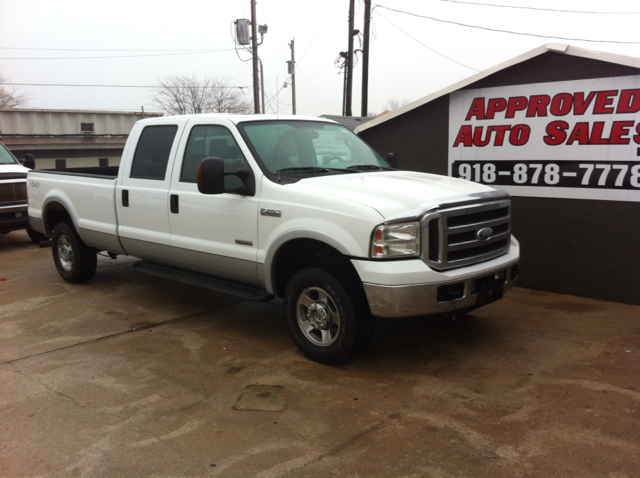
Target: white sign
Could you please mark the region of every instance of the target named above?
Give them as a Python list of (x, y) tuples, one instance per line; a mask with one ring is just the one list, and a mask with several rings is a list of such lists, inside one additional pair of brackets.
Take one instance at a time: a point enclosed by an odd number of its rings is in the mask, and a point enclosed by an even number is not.
[(449, 124), (449, 175), (467, 179), (502, 189), (515, 196), (547, 197), (631, 201), (640, 202), (640, 76), (619, 77), (509, 86), (456, 91), (450, 95)]

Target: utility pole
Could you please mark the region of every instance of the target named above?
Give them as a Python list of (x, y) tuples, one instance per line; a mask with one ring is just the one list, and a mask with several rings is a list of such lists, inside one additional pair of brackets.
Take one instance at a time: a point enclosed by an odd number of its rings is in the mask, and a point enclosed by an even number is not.
[(370, 27), (371, 5), (371, 0), (364, 0), (365, 11), (364, 12), (364, 27), (363, 50), (363, 61), (361, 107), (361, 116), (366, 117), (368, 114), (368, 95), (369, 59)]
[(296, 116), (296, 97), (295, 74), (295, 54), (294, 43), (295, 39), (292, 39), (290, 44), (291, 54), (291, 60), (289, 64), (289, 72), (291, 76), (292, 92), (292, 114)]
[(251, 22), (252, 36), (251, 40), (252, 44), (253, 66), (253, 81), (254, 103), (254, 112), (259, 115), (260, 111), (260, 93), (258, 67), (258, 54), (257, 31), (256, 8), (256, 0), (251, 0)]
[(349, 14), (348, 21), (349, 25), (348, 44), (348, 48), (346, 62), (346, 71), (345, 76), (346, 85), (344, 111), (344, 116), (352, 116), (352, 86), (353, 64), (353, 46), (354, 24), (354, 4), (355, 0), (349, 0)]

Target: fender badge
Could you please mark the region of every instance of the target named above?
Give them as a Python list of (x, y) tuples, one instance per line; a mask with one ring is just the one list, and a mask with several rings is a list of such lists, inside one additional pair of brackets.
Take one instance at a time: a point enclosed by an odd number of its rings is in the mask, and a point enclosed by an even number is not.
[(280, 210), (262, 208), (260, 212), (260, 214), (264, 216), (277, 217), (281, 217), (282, 214)]

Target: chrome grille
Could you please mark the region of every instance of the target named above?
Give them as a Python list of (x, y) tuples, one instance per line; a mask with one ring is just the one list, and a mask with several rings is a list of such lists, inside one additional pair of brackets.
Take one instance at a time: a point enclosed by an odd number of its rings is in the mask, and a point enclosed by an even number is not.
[(443, 270), (482, 262), (504, 254), (508, 251), (510, 243), (510, 214), (511, 204), (510, 199), (497, 200), (444, 209), (429, 213), (421, 220), (424, 239), (422, 253), (423, 259), (431, 268), (438, 270)]
[(26, 181), (18, 182), (0, 183), (0, 205), (20, 204), (27, 202), (27, 194)]

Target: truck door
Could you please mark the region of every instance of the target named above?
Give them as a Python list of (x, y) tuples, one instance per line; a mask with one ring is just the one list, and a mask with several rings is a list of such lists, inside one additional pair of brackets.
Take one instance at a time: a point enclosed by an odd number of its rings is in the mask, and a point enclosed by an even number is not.
[(126, 156), (133, 156), (131, 161), (125, 161), (124, 156), (122, 168), (128, 169), (120, 172), (120, 179), (116, 191), (116, 199), (118, 219), (118, 232), (122, 245), (129, 255), (165, 263), (170, 262), (171, 251), (170, 244), (169, 201), (168, 202), (172, 160), (177, 148), (177, 134), (179, 130), (178, 124), (169, 124), (165, 122), (161, 124), (152, 124), (144, 127), (135, 142), (135, 137), (130, 138), (135, 151), (125, 151)]
[[(203, 195), (197, 190), (197, 170), (200, 163), (205, 157), (217, 157), (225, 160), (225, 172), (231, 172), (250, 165), (241, 149), (242, 139), (233, 135), (236, 127), (221, 120), (191, 119), (185, 129), (178, 150), (170, 188), (170, 213), (171, 243), (178, 265), (188, 269), (247, 283), (257, 284), (257, 272), (256, 265), (258, 238), (257, 233), (258, 193), (255, 198), (234, 193), (226, 193), (218, 195)], [(225, 184), (229, 190), (240, 185), (240, 180), (235, 176), (225, 176)]]

